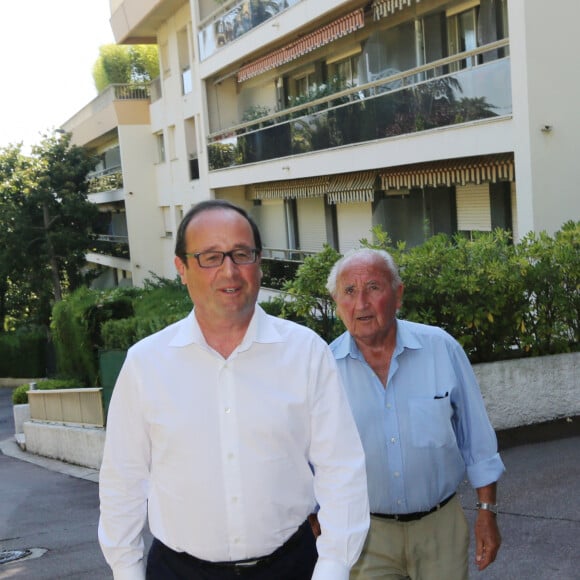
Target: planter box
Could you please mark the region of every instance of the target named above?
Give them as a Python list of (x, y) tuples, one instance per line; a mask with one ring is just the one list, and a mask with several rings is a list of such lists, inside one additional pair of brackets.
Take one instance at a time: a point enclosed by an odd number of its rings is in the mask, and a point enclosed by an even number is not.
[(34, 390), (28, 391), (28, 396), (31, 420), (54, 423), (70, 424), (80, 426), (104, 426), (104, 415), (101, 388), (80, 388), (76, 389)]

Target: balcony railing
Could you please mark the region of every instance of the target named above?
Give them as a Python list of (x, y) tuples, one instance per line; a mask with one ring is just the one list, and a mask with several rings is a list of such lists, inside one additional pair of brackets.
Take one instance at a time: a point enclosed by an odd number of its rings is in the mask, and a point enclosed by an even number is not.
[(272, 289), (281, 290), (286, 282), (294, 279), (298, 269), (306, 257), (317, 254), (313, 252), (291, 249), (263, 248), (261, 265), (263, 274), (262, 281), (262, 286)]
[(64, 130), (69, 130), (92, 118), (99, 112), (104, 110), (115, 101), (120, 100), (149, 100), (151, 91), (150, 87), (150, 83), (141, 83), (139, 84), (112, 84), (102, 91), (99, 95), (67, 121), (63, 126)]
[(201, 25), (198, 37), (200, 56), (201, 61), (205, 60), (222, 47), (230, 43), (259, 25), (302, 0), (243, 0), (234, 4), (230, 3), (208, 16)]
[(110, 235), (97, 235), (95, 240), (90, 250), (92, 252), (100, 254), (119, 258), (130, 259), (130, 254), (129, 241), (127, 236), (115, 235)]
[(120, 167), (114, 167), (95, 174), (89, 177), (89, 186), (88, 193), (97, 193), (105, 191), (114, 191), (123, 188), (123, 176)]
[[(480, 65), (461, 68), (467, 63), (472, 63), (478, 55), (497, 53), (498, 49), (510, 45), (506, 39), (419, 67), (307, 102), (283, 111), (232, 127), (224, 131), (210, 135), (208, 139), (209, 170), (214, 170), (369, 141), (490, 118), (509, 116), (512, 111), (510, 59), (506, 57)], [(459, 71), (448, 73), (456, 67)]]

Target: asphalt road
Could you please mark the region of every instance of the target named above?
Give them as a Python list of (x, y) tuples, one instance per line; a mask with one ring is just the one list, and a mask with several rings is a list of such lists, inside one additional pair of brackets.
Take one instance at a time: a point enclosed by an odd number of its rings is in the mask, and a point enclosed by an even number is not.
[[(98, 516), (98, 487), (88, 471), (19, 453), (12, 439), (14, 429), (10, 397), (11, 389), (0, 388), (0, 481), (0, 551), (33, 549), (31, 557), (0, 565), (0, 579), (51, 580), (108, 580), (112, 577), (98, 546), (96, 531)], [(499, 487), (500, 520), (503, 543), (497, 561), (481, 574), (473, 565), (470, 578), (485, 580), (580, 580), (578, 557), (580, 549), (580, 438), (576, 424), (573, 429), (560, 431), (555, 439), (547, 432), (536, 431), (502, 438), (511, 445), (501, 451), (507, 470)], [(473, 522), (475, 493), (466, 484), (459, 491), (468, 519)], [(39, 461), (43, 466), (33, 464), (30, 460)], [(552, 440), (539, 441), (539, 437)]]

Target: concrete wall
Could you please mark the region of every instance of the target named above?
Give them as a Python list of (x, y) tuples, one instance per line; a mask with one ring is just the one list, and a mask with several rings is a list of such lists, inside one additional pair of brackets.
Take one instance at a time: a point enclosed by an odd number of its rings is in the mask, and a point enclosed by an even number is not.
[(102, 460), (105, 436), (105, 428), (87, 428), (28, 421), (23, 424), (25, 439), (25, 447), (27, 452), (99, 470)]
[(580, 353), (570, 353), (550, 356), (485, 363), (474, 365), (474, 371), (478, 378), (490, 420), (495, 429), (499, 430), (545, 422), (560, 418), (580, 415)]

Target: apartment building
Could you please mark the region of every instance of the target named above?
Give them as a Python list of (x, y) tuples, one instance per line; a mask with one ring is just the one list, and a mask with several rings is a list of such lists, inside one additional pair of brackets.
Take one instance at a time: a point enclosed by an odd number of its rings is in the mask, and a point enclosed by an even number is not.
[(530, 231), (556, 232), (567, 219), (580, 220), (580, 164), (576, 161), (580, 120), (575, 108), (580, 89), (572, 43), (580, 12), (577, 0), (549, 4), (540, 0), (198, 0), (111, 0), (111, 26), (118, 44), (153, 43), (159, 46), (161, 76), (147, 89), (147, 99), (112, 97), (108, 125), (96, 122), (101, 111), (81, 123), (78, 114), (62, 127), (73, 132), (73, 140), (101, 152), (104, 164), (120, 161), (122, 186), (92, 194), (101, 206), (125, 215), (130, 254), (118, 271), (138, 285), (152, 272), (173, 278), (173, 244), (177, 226), (186, 209), (208, 197), (225, 198), (247, 207), (263, 231), (266, 258), (283, 259), (320, 251), (325, 243), (343, 252), (372, 237), (372, 228), (379, 225), (394, 240), (416, 245), (437, 232), (469, 234), (499, 227), (512, 230), (516, 241)]

